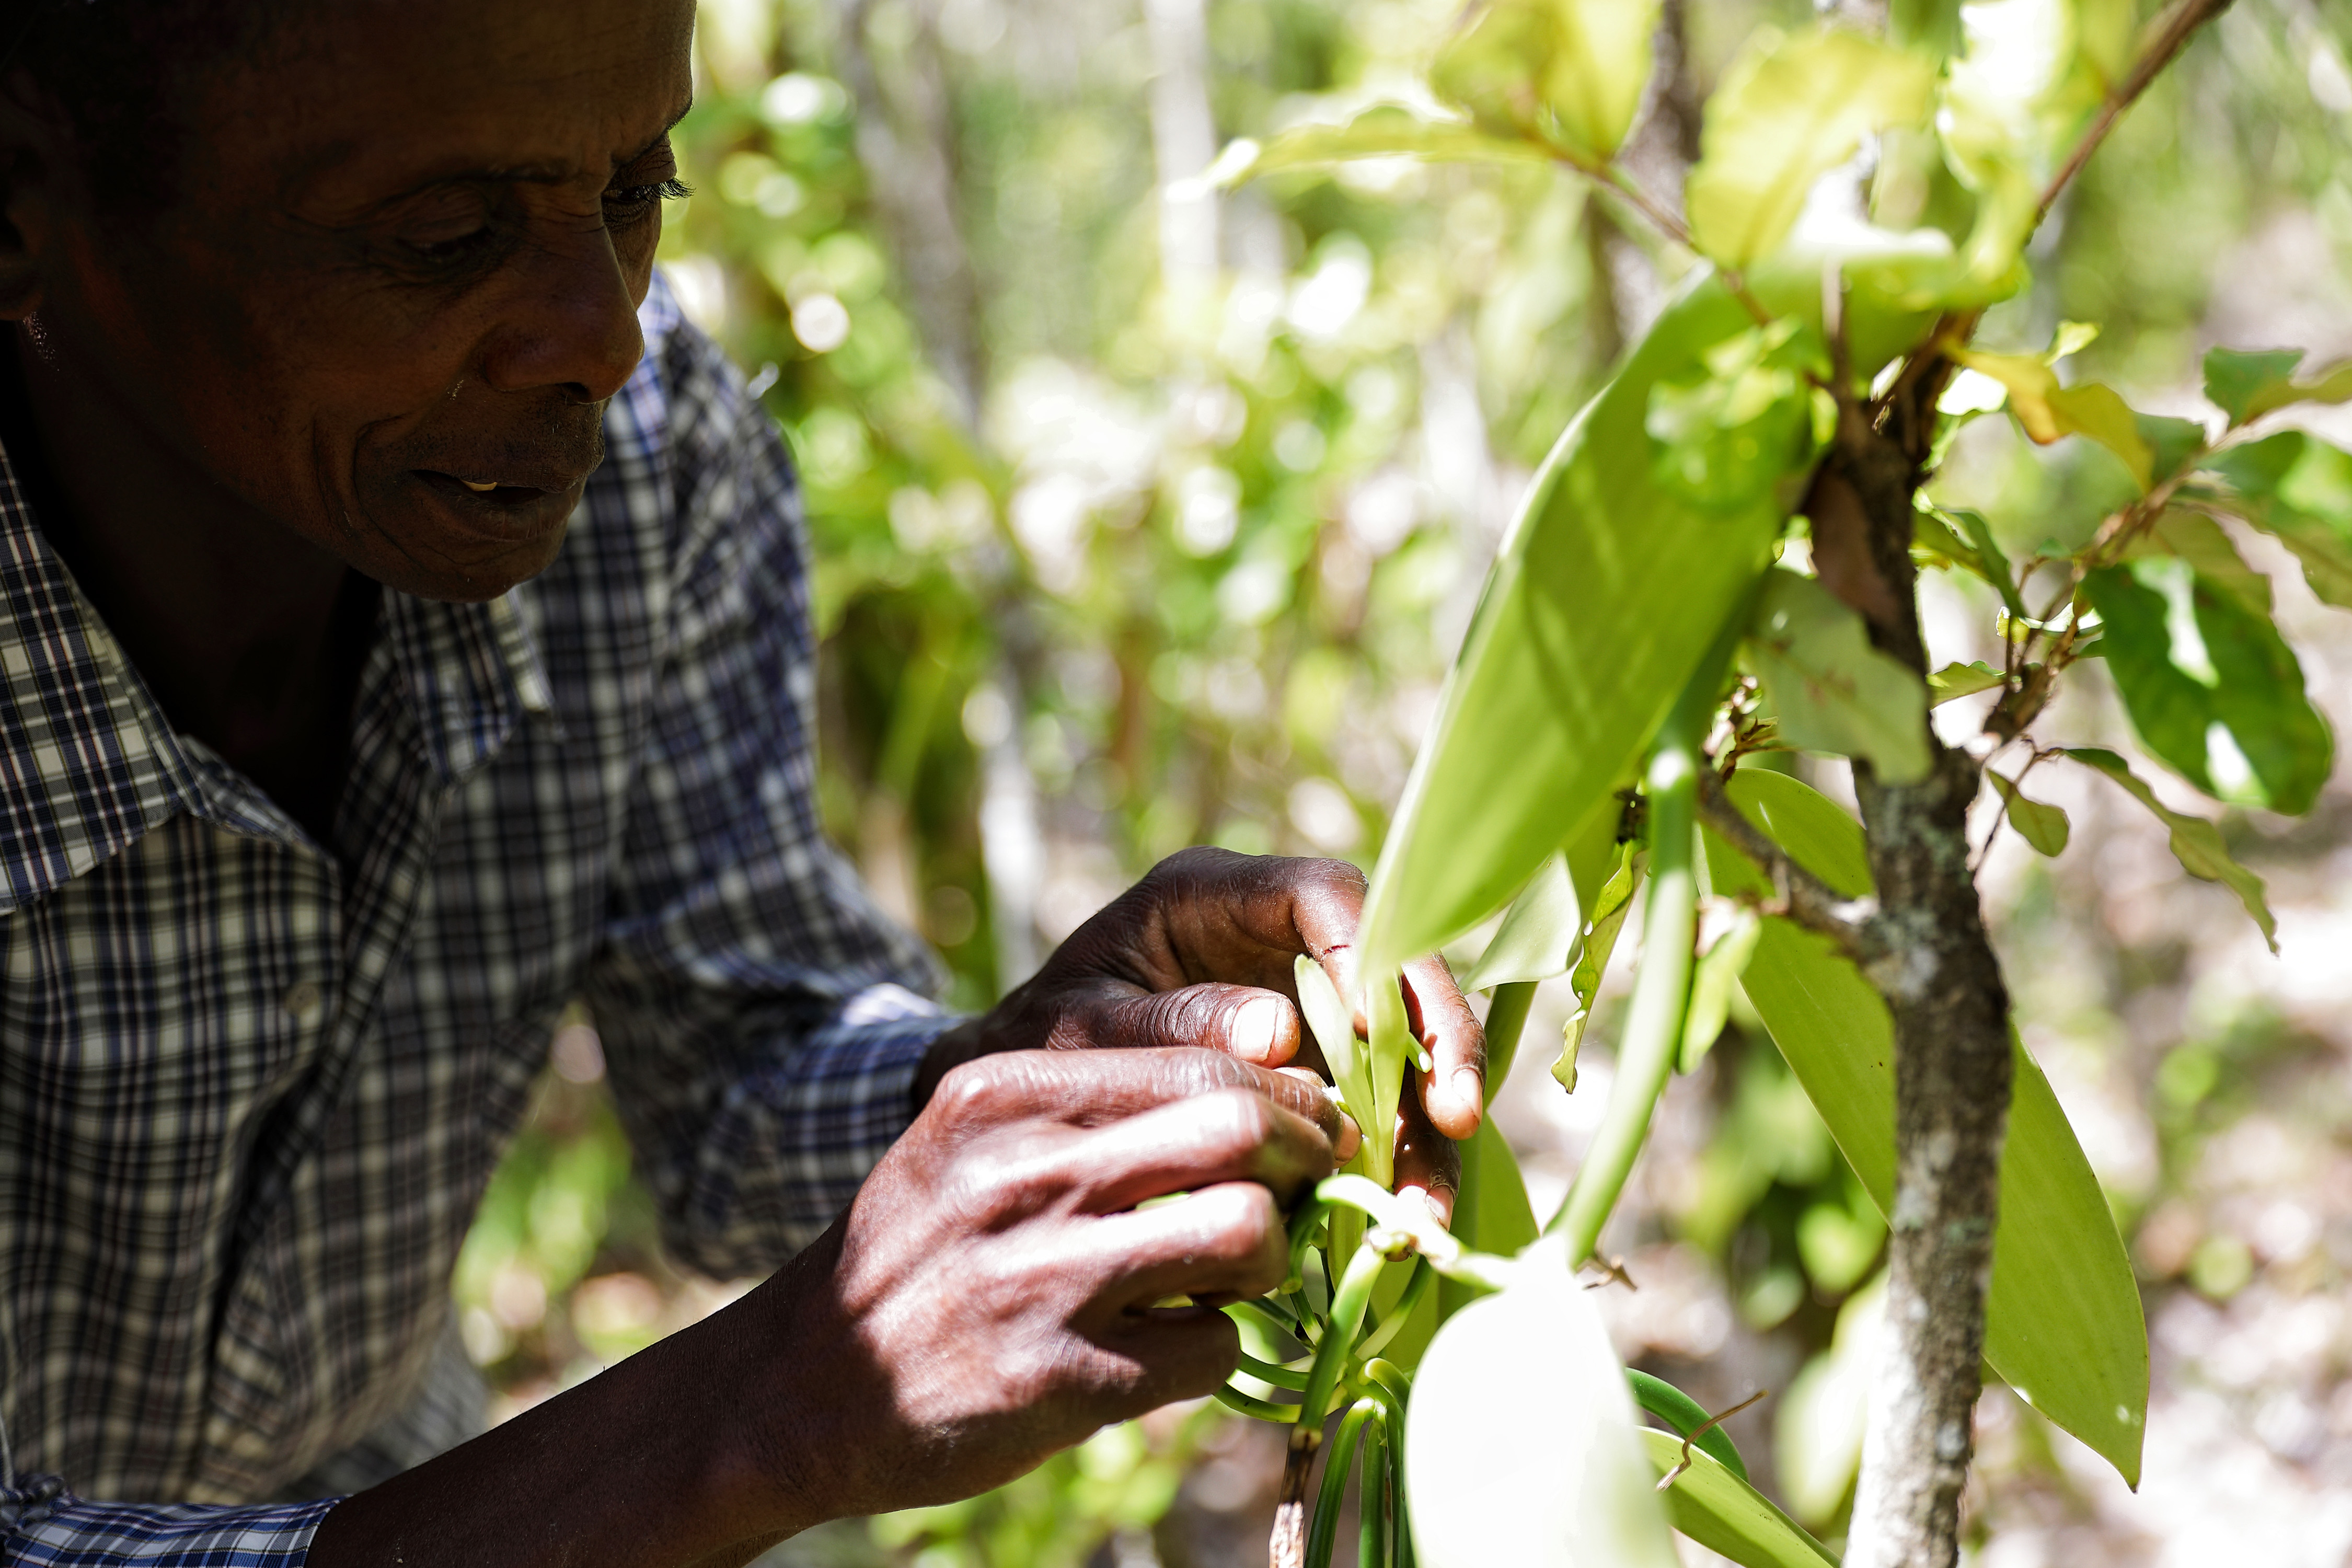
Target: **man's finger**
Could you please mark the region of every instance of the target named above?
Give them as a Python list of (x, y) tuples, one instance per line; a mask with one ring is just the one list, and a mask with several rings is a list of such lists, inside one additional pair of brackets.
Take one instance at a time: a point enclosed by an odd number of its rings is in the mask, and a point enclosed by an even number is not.
[(1423, 1192), (1442, 1220), (1450, 1225), (1455, 1195), (1460, 1184), (1460, 1156), (1457, 1145), (1433, 1127), (1423, 1107), (1410, 1095), (1400, 1101), (1396, 1137), (1395, 1188), (1399, 1193)]
[(1097, 1219), (1083, 1226), (1082, 1235), (1107, 1260), (1118, 1260), (1096, 1298), (1106, 1307), (1131, 1313), (1177, 1296), (1212, 1301), (1256, 1299), (1281, 1285), (1287, 1268), (1287, 1242), (1282, 1213), (1266, 1187), (1248, 1182), (1212, 1185), (1171, 1202)]
[(1113, 981), (1069, 993), (1059, 1010), (1048, 1043), (1055, 1048), (1145, 1048), (1187, 1047), (1208, 1048), (1261, 1067), (1275, 1068), (1287, 1064), (1297, 1052), (1301, 1034), (1297, 1010), (1289, 997), (1265, 988), (1223, 983), (1199, 984), (1160, 992), (1142, 992)]
[(1099, 1127), (1161, 1106), (1234, 1089), (1251, 1089), (1319, 1128), (1337, 1146), (1344, 1147), (1342, 1113), (1318, 1086), (1288, 1073), (1266, 1070), (1221, 1053), (1187, 1048), (1091, 1051), (1036, 1050), (1001, 1052), (962, 1064), (946, 1075), (925, 1113), (971, 1135), (985, 1134), (1017, 1120), (1043, 1116), (1075, 1127)]
[(1315, 1122), (1252, 1090), (1232, 1089), (1160, 1106), (1074, 1139), (1056, 1154), (1063, 1180), (1081, 1194), (1081, 1210), (1102, 1215), (1121, 1212), (1170, 1193), (1196, 1191), (1235, 1182), (1257, 1183), (1286, 1205), (1306, 1186), (1329, 1174), (1337, 1163), (1332, 1138)]
[(1072, 937), (1064, 951), (1076, 965), (1129, 974), (1150, 990), (1165, 990), (1213, 978), (1250, 984), (1291, 995), (1293, 961), (1302, 952), (1321, 961), (1329, 951), (1354, 942), (1366, 884), (1361, 870), (1345, 861), (1245, 855), (1202, 846), (1171, 856)]
[(1420, 1096), (1431, 1124), (1448, 1138), (1464, 1141), (1474, 1134), (1484, 1114), (1486, 1046), (1482, 1028), (1442, 956), (1433, 954), (1406, 966), (1404, 985), (1409, 1022), (1432, 1061), (1430, 1069), (1418, 1075)]

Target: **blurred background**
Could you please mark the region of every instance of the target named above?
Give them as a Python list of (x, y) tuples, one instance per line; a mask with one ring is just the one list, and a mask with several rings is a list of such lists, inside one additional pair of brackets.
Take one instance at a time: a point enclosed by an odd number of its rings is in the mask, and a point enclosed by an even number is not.
[[(891, 910), (945, 956), (955, 1006), (980, 1009), (1153, 860), (1188, 843), (1371, 859), (1502, 529), (1532, 467), (1687, 264), (1566, 173), (1378, 161), (1211, 195), (1194, 179), (1226, 141), (1408, 97), (1458, 0), (703, 0), (697, 107), (678, 137), (692, 198), (671, 208), (662, 256), (688, 313), (727, 344), (784, 429), (804, 475), (815, 551), (826, 821)], [(2046, 769), (2035, 791), (2072, 814), (2073, 844), (2053, 862), (2003, 837), (1982, 878), (2025, 1030), (2109, 1192), (2145, 1286), (2156, 1368), (2141, 1492), (2000, 1389), (1985, 1397), (1970, 1519), (1973, 1561), (2001, 1567), (2242, 1561), (2337, 1568), (2352, 1546), (2352, 784), (2298, 821), (2233, 814), (2223, 832), (2270, 886), (2283, 952), (2273, 959), (2227, 890), (2182, 879), (2154, 818), (2103, 784)], [(2063, 319), (2102, 326), (2074, 365), (2155, 412), (2198, 413), (2196, 360), (2212, 343), (2352, 353), (2351, 0), (2239, 0), (2125, 122), (2036, 242), (2032, 290), (1990, 319), (1983, 342), (2040, 348)], [(1833, 1541), (1852, 1487), (1883, 1228), (1768, 1041), (1738, 1014), (1700, 1070), (1678, 1083), (1605, 1244), (1633, 1283), (1603, 1292), (1622, 1352), (1717, 1407), (1771, 1389), (1731, 1426), (1766, 1489)], [(667, 1268), (604, 1091), (593, 1019), (561, 1031), (534, 1116), (494, 1182), (456, 1279), (466, 1342), (509, 1415), (724, 1303), (742, 1289)], [(1260, 1564), (1279, 1445), (1207, 1405), (1108, 1431), (1003, 1491), (961, 1506), (835, 1525), (779, 1550), (775, 1563), (969, 1568)], [(2013, 554), (2090, 526), (2101, 481), (1997, 419), (1965, 432), (1934, 493), (1987, 512)], [(1658, 74), (1631, 160), (1653, 189), (1677, 190), (1706, 90), (1756, 24), (1807, 20), (1806, 0), (1669, 0)], [(1564, 1006), (1544, 994), (1496, 1114), (1549, 1213), (1605, 1100), (1622, 976), (1604, 994), (1573, 1097), (1546, 1074)], [(2283, 550), (2247, 535), (2323, 709), (2352, 734), (2352, 623), (2318, 606)], [(1993, 652), (1990, 597), (1938, 579), (1926, 588), (1937, 660)], [(2096, 661), (2080, 667), (2051, 731), (2125, 741)]]

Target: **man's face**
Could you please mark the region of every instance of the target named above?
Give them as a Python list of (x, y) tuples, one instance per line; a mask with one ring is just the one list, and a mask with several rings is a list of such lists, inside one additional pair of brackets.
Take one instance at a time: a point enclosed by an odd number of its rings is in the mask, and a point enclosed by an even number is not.
[(677, 174), (666, 132), (688, 101), (692, 0), (361, 0), (303, 11), (257, 58), (208, 83), (160, 206), (104, 221), (65, 209), (45, 266), (35, 341), (98, 382), (134, 432), (239, 502), (399, 590), (451, 601), (490, 598), (547, 566), (601, 450), (601, 406), (625, 382), (643, 349), (634, 313), (648, 288), (663, 184)]

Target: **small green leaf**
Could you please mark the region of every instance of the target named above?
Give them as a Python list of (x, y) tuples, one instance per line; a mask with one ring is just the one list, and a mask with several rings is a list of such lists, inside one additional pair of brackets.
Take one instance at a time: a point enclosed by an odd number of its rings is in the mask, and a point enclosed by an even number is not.
[(1418, 1560), (1430, 1568), (1675, 1568), (1677, 1559), (1624, 1376), (1591, 1297), (1572, 1279), (1558, 1247), (1529, 1250), (1507, 1288), (1467, 1305), (1439, 1330), (1416, 1374), (1405, 1425), (1405, 1486)]
[(1577, 1084), (1577, 1064), (1582, 1037), (1597, 992), (1643, 877), (1647, 859), (1638, 844), (1630, 840), (1620, 846), (1616, 868), (1596, 899), (1592, 918), (1584, 933), (1581, 954), (1570, 980), (1576, 1005), (1563, 1029), (1563, 1049), (1550, 1071), (1564, 1091), (1572, 1093)]
[(1384, 1188), (1391, 1184), (1393, 1173), (1393, 1148), (1388, 1130), (1393, 1130), (1408, 1062), (1417, 1055), (1420, 1045), (1410, 1027), (1403, 999), (1401, 973), (1392, 970), (1368, 971), (1363, 1008), (1368, 1019), (1366, 1111), (1356, 1119), (1365, 1132), (1363, 1147), (1367, 1174)]
[(1355, 1032), (1351, 1011), (1318, 963), (1301, 953), (1294, 963), (1294, 981), (1303, 1016), (1322, 1054), (1344, 1108), (1365, 1128), (1373, 1124), (1366, 1120), (1371, 1105), (1368, 1047)]
[(1706, 1409), (1673, 1384), (1638, 1369), (1628, 1369), (1628, 1384), (1637, 1406), (1645, 1414), (1666, 1423), (1676, 1437), (1689, 1437), (1694, 1447), (1711, 1455), (1743, 1480), (1749, 1479), (1743, 1458), (1719, 1424), (1714, 1424)]
[(1860, 616), (1812, 579), (1776, 567), (1769, 572), (1749, 627), (1747, 646), (1783, 741), (1794, 747), (1866, 759), (1888, 783), (1912, 783), (1925, 777), (1930, 765), (1927, 724), (1927, 690), (1918, 677), (1894, 658), (1870, 646)]
[(2284, 542), (2299, 558), (2307, 582), (2323, 603), (2352, 608), (2352, 455), (2301, 431), (2285, 431), (2252, 443), (2225, 449), (2206, 458), (2202, 468), (2227, 481), (2235, 494), (2217, 502)]
[(1932, 707), (2006, 685), (2005, 675), (1982, 661), (1971, 661), (1965, 664), (1954, 662), (1927, 676)]
[[(1689, 1464), (1664, 1490), (1667, 1516), (1675, 1529), (1703, 1547), (1745, 1568), (1836, 1568), (1838, 1558), (1750, 1485), (1712, 1456), (1692, 1445)], [(1662, 1479), (1683, 1463), (1685, 1447), (1680, 1437), (1647, 1428), (1640, 1434), (1654, 1473)]]
[(2352, 399), (2352, 361), (2339, 362), (2309, 381), (2296, 383), (2293, 374), (2305, 355), (2303, 350), (2242, 351), (2218, 347), (2208, 352), (2204, 363), (2206, 397), (2229, 415), (2232, 426), (2249, 424), (2269, 413), (2297, 403), (2339, 404)]
[(2235, 892), (2274, 954), (2277, 951), (2275, 920), (2267, 905), (2264, 883), (2231, 856), (2215, 824), (2203, 818), (2172, 811), (2162, 805), (2149, 786), (2134, 773), (2123, 758), (2110, 751), (2094, 748), (2069, 748), (2064, 755), (2107, 776), (2137, 799), (2168, 826), (2170, 847), (2185, 871), (2200, 879), (2221, 883)]
[(2134, 727), (2152, 752), (2199, 788), (2221, 800), (2298, 815), (2309, 809), (2332, 769), (2332, 734), (2306, 697), (2300, 665), (2266, 615), (2179, 558), (2151, 555), (2086, 574), (2084, 590), (2104, 621), (2102, 647)]
[(2063, 808), (2034, 801), (2023, 795), (2012, 780), (1988, 769), (1988, 775), (2006, 803), (2008, 820), (2028, 845), (2045, 857), (2054, 858), (2062, 853), (2069, 840), (2070, 822)]
[(1979, 512), (1966, 509), (1954, 509), (1947, 515), (1964, 531), (1965, 536), (1975, 551), (1983, 574), (1992, 583), (2013, 617), (2024, 619), (2028, 616), (2016, 585), (2014, 569), (1993, 534), (1989, 521)]
[(1399, 104), (1378, 104), (1363, 109), (1343, 122), (1299, 124), (1262, 142), (1241, 138), (1228, 144), (1200, 179), (1209, 186), (1229, 188), (1268, 174), (1309, 168), (1327, 167), (1367, 158), (1409, 156), (1427, 162), (1539, 163), (1546, 161), (1543, 150), (1528, 142), (1494, 136), (1467, 122), (1433, 119)]
[(1741, 269), (1776, 250), (1793, 226), (1817, 179), (1850, 161), (1864, 136), (1892, 126), (1915, 123), (1927, 118), (1937, 70), (1927, 56), (1843, 29), (1821, 25), (1788, 36), (1760, 28), (1734, 60), (1706, 105), (1701, 159), (1687, 177), (1685, 198), (1693, 237), (1701, 252), (1724, 266)]
[(1463, 992), (1486, 989), (1504, 984), (1547, 980), (1566, 973), (1577, 950), (1581, 930), (1581, 911), (1565, 853), (1556, 853), (1538, 867), (1533, 878), (1506, 911), (1503, 921), (1475, 965), (1461, 983)]
[(1495, 132), (1543, 138), (1592, 166), (1612, 159), (1631, 127), (1649, 77), (1659, 0), (1490, 0), (1441, 52), (1431, 71), (1432, 87), (1440, 96), (1465, 107), (1481, 125)]
[(1698, 959), (1694, 971), (1677, 1068), (1683, 1074), (1694, 1071), (1719, 1037), (1727, 1020), (1731, 997), (1754, 952), (1760, 931), (1760, 920), (1753, 909), (1736, 905), (1727, 927)]
[[(2045, 1415), (2105, 1456), (2132, 1485), (2137, 1481), (2147, 1390), (2147, 1352), (2138, 1289), (2102, 1190), (2043, 1075), (2021, 1046), (2014, 1046), (2015, 1079), (2005, 1144), (1984, 1353), (1996, 1371)], [(1895, 1176), (1892, 1020), (1877, 990), (1827, 939), (1769, 917), (1742, 985), (1853, 1169), (1883, 1214), (1892, 1208)], [(1842, 896), (1858, 897), (1871, 888), (1862, 828), (1840, 806), (1790, 777), (1759, 769), (1741, 769), (1728, 783), (1732, 800), (1755, 825)], [(1706, 840), (1714, 888), (1720, 893), (1767, 892), (1761, 871), (1711, 833)]]

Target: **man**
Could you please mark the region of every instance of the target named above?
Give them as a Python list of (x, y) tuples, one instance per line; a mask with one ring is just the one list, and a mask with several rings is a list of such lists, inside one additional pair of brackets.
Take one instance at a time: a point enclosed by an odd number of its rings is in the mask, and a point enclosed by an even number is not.
[[(13, 0), (0, 23), (0, 1559), (40, 1563), (733, 1564), (820, 1519), (967, 1496), (1113, 1420), (1214, 1387), (1236, 1352), (1216, 1302), (1270, 1288), (1283, 1268), (1279, 1208), (1356, 1139), (1306, 1071), (1287, 973), (1304, 951), (1344, 982), (1361, 883), (1347, 868), (1196, 852), (1170, 862), (1095, 920), (994, 1013), (959, 1024), (917, 998), (929, 962), (880, 919), (818, 835), (810, 798), (811, 650), (795, 495), (773, 430), (651, 276), (673, 124), (688, 104), (690, 0)], [(485, 1436), (448, 1348), (446, 1284), (456, 1250), (564, 1004), (583, 994), (597, 1013), (621, 1109), (678, 1256), (717, 1273), (777, 1272), (729, 1310)], [(1434, 1061), (1399, 1130), (1402, 1178), (1444, 1205), (1444, 1159), (1478, 1120), (1482, 1042), (1461, 996), (1433, 960), (1408, 974), (1408, 998)]]

